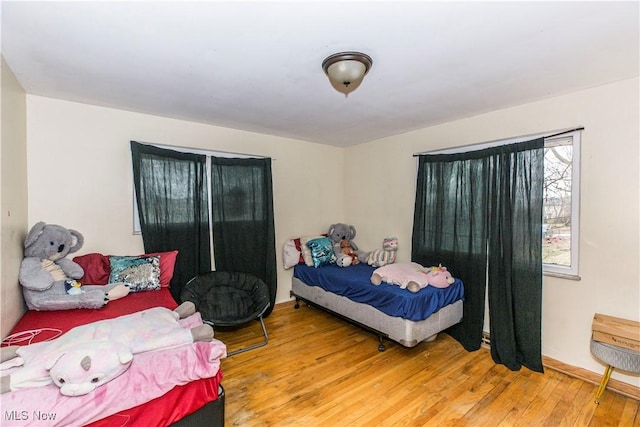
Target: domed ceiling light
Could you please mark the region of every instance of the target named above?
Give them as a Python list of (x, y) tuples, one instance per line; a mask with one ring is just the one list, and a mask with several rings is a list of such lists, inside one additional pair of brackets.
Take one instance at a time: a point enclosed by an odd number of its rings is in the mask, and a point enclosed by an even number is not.
[(356, 52), (342, 52), (331, 55), (324, 60), (322, 64), (322, 68), (327, 75), (332, 86), (339, 92), (343, 93), (346, 96), (360, 86), (364, 77), (368, 72), (372, 65), (372, 60), (367, 54)]

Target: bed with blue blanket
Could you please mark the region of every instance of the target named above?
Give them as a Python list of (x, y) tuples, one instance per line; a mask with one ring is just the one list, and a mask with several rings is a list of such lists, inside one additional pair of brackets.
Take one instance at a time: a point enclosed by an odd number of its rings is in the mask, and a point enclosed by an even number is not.
[(292, 294), (297, 301), (302, 300), (314, 306), (322, 308), (347, 319), (376, 333), (380, 339), (379, 350), (384, 351), (383, 338), (389, 338), (407, 347), (413, 347), (421, 342), (434, 340), (437, 333), (461, 321), (463, 313), (464, 285), (459, 278), (447, 288), (437, 288), (428, 286), (415, 293), (409, 291), (398, 286), (383, 283), (375, 287), (370, 280), (374, 267), (361, 263), (344, 268), (331, 264), (316, 268), (301, 264), (295, 265), (292, 281)]

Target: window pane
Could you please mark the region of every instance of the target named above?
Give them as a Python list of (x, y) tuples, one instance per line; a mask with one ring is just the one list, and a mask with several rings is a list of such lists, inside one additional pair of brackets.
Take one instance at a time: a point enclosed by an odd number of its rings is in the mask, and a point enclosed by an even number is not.
[(547, 145), (545, 149), (545, 173), (544, 194), (542, 258), (543, 263), (562, 266), (571, 267), (571, 250), (572, 188), (573, 149), (570, 138)]

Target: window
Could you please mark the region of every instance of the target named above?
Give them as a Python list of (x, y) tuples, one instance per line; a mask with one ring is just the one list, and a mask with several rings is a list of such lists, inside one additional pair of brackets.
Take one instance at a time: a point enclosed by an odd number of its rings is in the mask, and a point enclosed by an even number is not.
[(544, 182), (542, 255), (544, 272), (551, 275), (571, 276), (578, 279), (579, 225), (579, 182), (580, 132), (577, 131), (559, 136), (545, 139), (545, 177)]
[[(581, 128), (545, 138), (545, 184), (543, 213), (542, 248), (543, 270), (545, 275), (561, 277), (579, 280), (579, 218), (580, 148)], [(447, 154), (486, 148), (493, 146), (515, 143), (546, 136), (544, 133), (465, 146), (433, 151), (429, 154)]]
[[(207, 177), (210, 181), (211, 171), (210, 157), (215, 156), (215, 157), (236, 158), (252, 158), (256, 156), (253, 156), (241, 154), (206, 150), (193, 149), (182, 147), (169, 146), (158, 144), (148, 144), (163, 148), (170, 149), (187, 153), (202, 154), (207, 156)], [(135, 191), (135, 187), (133, 190), (133, 235), (141, 234), (141, 229), (137, 201)], [(211, 196), (209, 193), (209, 212), (211, 212)], [(208, 182), (206, 187), (210, 188), (210, 182)]]
[[(276, 268), (275, 234), (273, 216), (271, 158), (235, 155), (226, 157), (212, 156), (213, 152), (196, 152), (192, 150), (163, 148), (156, 145), (130, 141), (133, 171), (133, 181), (138, 203), (138, 209), (145, 252), (157, 252), (171, 250), (179, 250), (171, 291), (174, 297), (179, 301), (182, 286), (196, 275), (211, 271), (213, 264), (218, 270), (248, 273), (262, 279), (269, 287), (272, 306), (277, 285)], [(265, 207), (256, 208), (260, 202)], [(211, 222), (212, 217), (219, 220)]]

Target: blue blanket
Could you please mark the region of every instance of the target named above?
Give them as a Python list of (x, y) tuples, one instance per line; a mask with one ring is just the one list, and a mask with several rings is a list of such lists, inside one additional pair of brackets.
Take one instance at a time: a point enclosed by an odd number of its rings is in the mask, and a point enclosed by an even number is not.
[(377, 286), (371, 284), (370, 278), (375, 268), (365, 264), (362, 263), (343, 268), (333, 264), (316, 268), (300, 264), (294, 266), (294, 277), (311, 286), (318, 286), (329, 292), (346, 297), (354, 301), (370, 305), (374, 307), (388, 315), (415, 321), (424, 320), (443, 307), (464, 298), (464, 289), (462, 281), (458, 279), (450, 286), (442, 289), (428, 286), (415, 293), (409, 291), (398, 286), (384, 283)]

